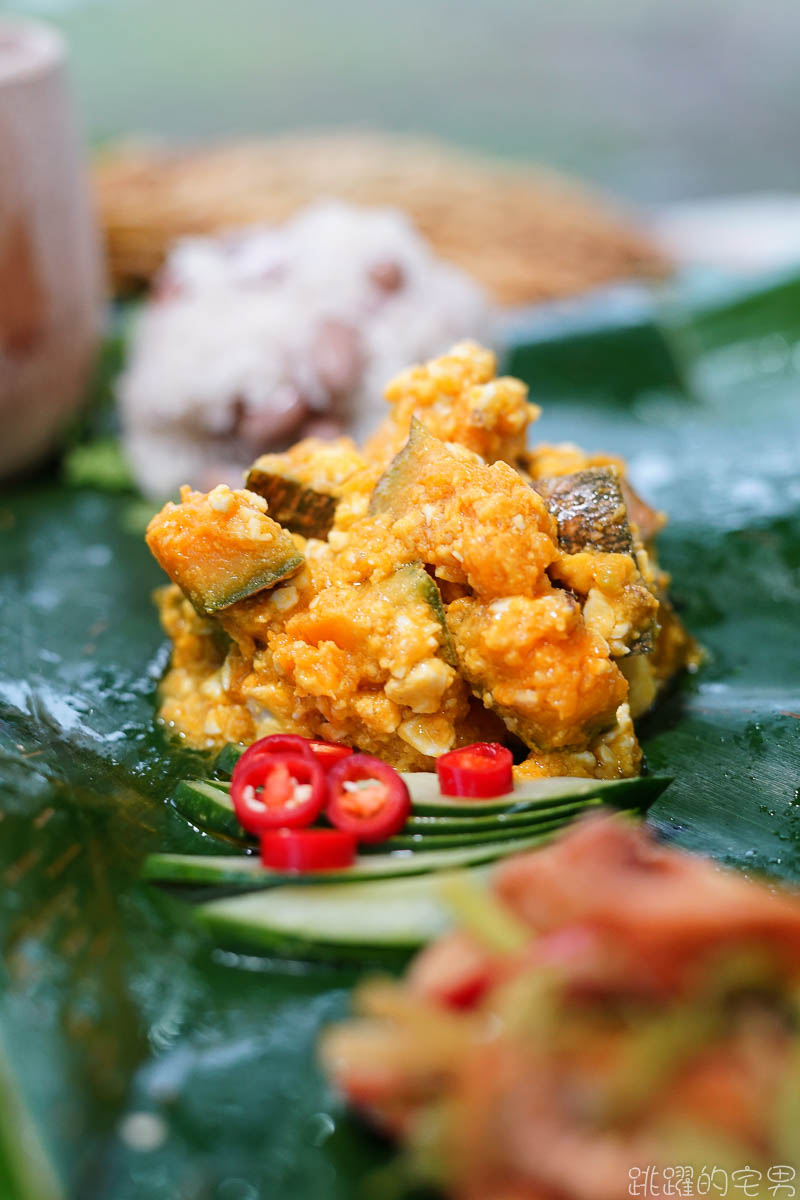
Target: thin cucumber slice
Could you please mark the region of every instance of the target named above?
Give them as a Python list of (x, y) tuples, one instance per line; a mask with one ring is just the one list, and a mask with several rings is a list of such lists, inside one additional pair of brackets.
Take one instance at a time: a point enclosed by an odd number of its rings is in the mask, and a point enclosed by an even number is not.
[[(599, 805), (602, 801), (594, 796), (575, 801), (571, 796), (555, 800), (549, 804), (531, 804), (523, 808), (491, 813), (468, 813), (463, 816), (411, 816), (402, 834), (388, 842), (376, 844), (376, 852), (433, 849), (470, 845), (482, 841), (508, 838), (534, 832), (541, 824), (564, 823), (585, 809)], [(199, 780), (186, 780), (179, 784), (174, 797), (175, 807), (194, 824), (206, 831), (242, 846), (256, 844), (256, 840), (243, 831), (236, 818), (229, 792), (210, 782)]]
[(263, 867), (259, 856), (255, 854), (215, 855), (194, 855), (175, 853), (153, 853), (146, 858), (142, 870), (141, 878), (149, 882), (227, 887), (251, 887), (270, 886), (272, 874)]
[(218, 834), (238, 842), (249, 840), (236, 817), (229, 790), (209, 781), (191, 779), (179, 782), (173, 797), (174, 807), (185, 817), (195, 825), (210, 833)]
[(443, 796), (439, 789), (438, 778), (434, 772), (402, 773), (411, 795), (414, 814), (419, 816), (485, 814), (527, 810), (561, 801), (602, 798), (603, 802), (619, 807), (647, 808), (670, 783), (670, 777), (648, 776), (616, 780), (599, 780), (565, 777), (518, 780), (512, 792), (505, 795), (482, 800)]
[(314, 872), (301, 876), (264, 869), (257, 855), (206, 856), (163, 853), (150, 855), (144, 863), (143, 877), (152, 882), (230, 887), (265, 888), (289, 885), (321, 885), (333, 882), (352, 883), (429, 873), (435, 871), (458, 869), (492, 861), (509, 855), (538, 847), (551, 837), (556, 825), (529, 835), (501, 843), (482, 843), (469, 847), (422, 851), (415, 853), (374, 854), (359, 857), (353, 866), (345, 869)]
[(542, 807), (538, 806), (494, 813), (457, 816), (410, 816), (403, 829), (402, 835), (421, 835), (425, 836), (442, 834), (455, 835), (462, 833), (466, 835), (483, 834), (507, 828), (511, 830), (556, 818), (566, 821), (578, 812), (603, 803), (599, 798), (589, 797), (588, 799), (574, 800), (567, 798)]
[[(651, 800), (668, 784), (666, 779), (650, 777), (643, 779), (606, 782), (566, 779), (525, 781), (514, 792), (498, 801), (453, 801), (439, 795), (436, 777), (429, 772), (404, 775), (412, 793), (413, 814), (401, 836), (378, 849), (419, 849), (424, 838), (425, 847), (436, 848), (468, 844), (478, 838), (513, 836), (529, 826), (558, 817), (564, 822), (584, 809), (612, 799), (620, 807), (642, 807), (645, 798)], [(185, 780), (179, 784), (174, 796), (175, 808), (194, 824), (210, 833), (242, 845), (255, 844), (238, 823), (227, 786), (221, 783), (201, 780)]]
[(247, 747), (240, 743), (227, 743), (220, 751), (215, 761), (214, 766), (215, 774), (225, 777), (230, 777), (237, 762)]
[[(405, 957), (453, 925), (451, 913), (441, 897), (438, 877), (433, 873), (412, 878), (344, 884), (328, 884), (317, 887), (287, 886), (214, 901), (199, 906), (195, 911), (197, 920), (210, 930), (218, 941), (235, 947), (293, 957), (342, 961), (383, 961)], [(467, 873), (478, 885), (486, 879), (485, 868), (474, 868)]]
[[(636, 807), (645, 809), (664, 791), (671, 781), (669, 776), (645, 776), (616, 780), (597, 780), (574, 777), (563, 777), (517, 780), (512, 793), (483, 800), (443, 796), (440, 791), (436, 772), (401, 773), (409, 789), (415, 813), (421, 816), (442, 815), (456, 815), (456, 811), (488, 813), (509, 810), (514, 807), (526, 807), (567, 798), (602, 796), (606, 803), (619, 807)], [(220, 752), (215, 763), (216, 774), (229, 776), (246, 746), (229, 742)], [(217, 786), (228, 787), (228, 780), (216, 780)]]
[(462, 830), (446, 833), (402, 833), (386, 841), (361, 847), (364, 854), (407, 851), (419, 853), (456, 847), (465, 849), (473, 845), (507, 843), (523, 836), (532, 836), (538, 832), (563, 827), (575, 816), (582, 812), (602, 807), (602, 800), (590, 799), (582, 803), (558, 809), (544, 817), (535, 817), (520, 825), (503, 826), (498, 823), (494, 828), (481, 830)]
[[(557, 801), (602, 796), (605, 802), (620, 807), (648, 807), (668, 786), (672, 779), (668, 776), (644, 776), (614, 780), (598, 780), (574, 777), (563, 777), (517, 780), (512, 792), (486, 799), (473, 799), (445, 796), (440, 793), (437, 775), (433, 772), (407, 772), (401, 774), (409, 789), (415, 814), (421, 816), (453, 816), (511, 811)], [(227, 751), (236, 752), (233, 766), (240, 755), (242, 747), (228, 745), (221, 753), (221, 757)], [(214, 780), (212, 786), (225, 790), (230, 788), (229, 780)]]

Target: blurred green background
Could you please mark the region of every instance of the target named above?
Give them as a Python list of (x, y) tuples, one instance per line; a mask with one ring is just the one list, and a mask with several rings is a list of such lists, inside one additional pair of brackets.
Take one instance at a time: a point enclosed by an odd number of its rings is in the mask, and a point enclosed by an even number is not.
[(0, 12), (48, 18), (65, 30), (73, 53), (73, 75), (90, 137), (94, 142), (128, 130), (186, 137), (354, 124), (437, 134), (468, 146), (510, 156), (538, 159), (581, 174), (635, 200), (649, 202), (740, 190), (797, 188), (800, 178), (798, 146), (800, 7), (796, 0), (402, 0), (302, 0), (18, 0), (10, 5), (0, 0)]

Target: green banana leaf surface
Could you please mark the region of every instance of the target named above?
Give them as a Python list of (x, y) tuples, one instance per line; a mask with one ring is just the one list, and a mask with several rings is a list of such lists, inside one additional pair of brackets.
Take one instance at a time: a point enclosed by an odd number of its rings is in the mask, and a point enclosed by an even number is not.
[[(187, 920), (187, 906), (139, 879), (143, 857), (153, 850), (214, 854), (216, 846), (185, 823), (166, 800), (179, 778), (211, 770), (205, 758), (168, 742), (154, 725), (154, 692), (168, 655), (149, 597), (161, 576), (141, 540), (146, 508), (117, 468), (105, 415), (100, 469), (85, 446), (28, 483), (0, 492), (0, 928), (4, 958), (0, 972), (0, 1193), (9, 1200), (264, 1200), (397, 1195), (388, 1148), (346, 1113), (319, 1073), (313, 1050), (322, 1025), (344, 1014), (356, 971), (235, 956), (222, 950)], [(706, 663), (675, 689), (642, 729), (648, 768), (675, 778), (648, 816), (664, 837), (742, 869), (800, 883), (800, 276), (788, 274), (756, 285), (684, 279), (664, 293), (608, 298), (576, 312), (569, 307), (515, 321), (507, 366), (527, 379), (546, 410), (533, 434), (537, 440), (570, 440), (627, 455), (637, 488), (671, 516), (660, 547), (683, 618), (706, 649)]]

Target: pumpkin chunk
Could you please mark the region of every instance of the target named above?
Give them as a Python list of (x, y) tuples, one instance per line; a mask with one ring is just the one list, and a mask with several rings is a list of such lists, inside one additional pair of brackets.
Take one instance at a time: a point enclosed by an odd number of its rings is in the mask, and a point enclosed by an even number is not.
[(180, 503), (168, 502), (149, 524), (146, 537), (147, 543), (158, 562), (200, 613), (208, 615), (225, 608), (294, 574), (302, 566), (303, 558), (290, 535), (266, 515), (266, 501), (248, 490), (234, 491), (222, 484), (206, 494), (182, 487)]
[(305, 537), (326, 538), (333, 524), (338, 501), (341, 497), (343, 485), (366, 466), (365, 461), (349, 438), (341, 438), (330, 443), (309, 437), (284, 453), (263, 455), (254, 462), (247, 476), (246, 488), (267, 499), (271, 517), (284, 527)]
[(628, 519), (627, 509), (616, 469), (612, 466), (594, 467), (565, 475), (537, 479), (533, 485), (557, 520), (559, 545), (566, 553), (573, 554), (589, 549), (610, 553), (634, 554), (634, 541)]
[(305, 537), (326, 538), (332, 526), (336, 509), (336, 499), (333, 495), (308, 487), (296, 479), (275, 469), (263, 469), (260, 465), (261, 460), (257, 460), (247, 475), (247, 488), (267, 499), (271, 516), (282, 526)]

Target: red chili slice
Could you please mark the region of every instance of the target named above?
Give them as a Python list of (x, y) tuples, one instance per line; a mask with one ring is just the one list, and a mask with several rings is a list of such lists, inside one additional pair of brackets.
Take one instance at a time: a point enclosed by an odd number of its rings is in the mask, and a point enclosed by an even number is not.
[(327, 776), (329, 795), (326, 814), (331, 823), (339, 829), (354, 834), (363, 842), (379, 842), (396, 834), (403, 828), (412, 809), (408, 789), (396, 770), (379, 759), (363, 754), (353, 754), (333, 766)]
[(250, 745), (244, 752), (238, 761), (232, 775), (232, 779), (236, 778), (237, 771), (244, 769), (251, 760), (263, 755), (278, 753), (311, 757), (310, 742), (300, 735), (284, 734), (275, 734), (260, 739)]
[(327, 794), (324, 771), (310, 754), (306, 757), (294, 754), (268, 753), (252, 757), (246, 764), (241, 759), (234, 772), (231, 785), (231, 797), (237, 818), (244, 829), (255, 834), (281, 827), (295, 828), (310, 825), (324, 808)]
[(261, 858), (264, 866), (272, 869), (296, 872), (343, 868), (351, 865), (355, 859), (357, 842), (354, 835), (335, 829), (299, 830), (283, 828), (264, 833), (261, 839)]
[(476, 743), (446, 753), (437, 759), (436, 765), (440, 788), (444, 795), (484, 798), (506, 794), (513, 789), (512, 754), (508, 749), (497, 743)]
[(332, 743), (316, 739), (309, 739), (307, 744), (312, 753), (326, 772), (334, 765), (345, 758), (353, 754), (352, 748), (336, 743)]

